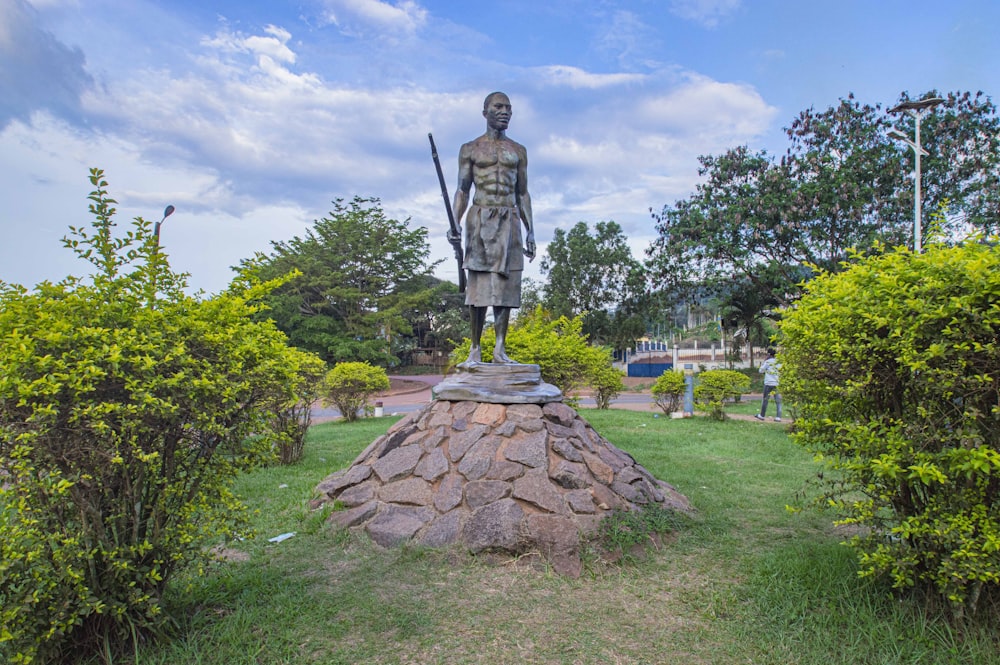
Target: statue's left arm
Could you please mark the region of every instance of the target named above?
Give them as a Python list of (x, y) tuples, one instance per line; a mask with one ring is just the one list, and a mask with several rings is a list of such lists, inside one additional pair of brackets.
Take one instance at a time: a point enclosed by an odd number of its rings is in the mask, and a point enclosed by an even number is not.
[(531, 198), (528, 191), (527, 176), (527, 154), (523, 146), (519, 146), (519, 156), (517, 169), (516, 198), (520, 216), (526, 228), (525, 244), (524, 253), (531, 261), (535, 257), (536, 249)]

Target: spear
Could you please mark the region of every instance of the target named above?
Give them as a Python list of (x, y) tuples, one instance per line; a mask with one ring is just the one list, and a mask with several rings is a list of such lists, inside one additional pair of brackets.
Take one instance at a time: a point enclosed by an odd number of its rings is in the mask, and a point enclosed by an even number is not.
[(432, 156), (437, 173), (450, 227), (448, 238), (449, 243), (453, 246), (458, 267), (458, 285), (460, 293), (464, 293), (466, 286), (466, 275), (463, 265), (463, 254), (460, 231), (454, 216), (445, 181), (432, 133), (428, 133), (431, 148)]

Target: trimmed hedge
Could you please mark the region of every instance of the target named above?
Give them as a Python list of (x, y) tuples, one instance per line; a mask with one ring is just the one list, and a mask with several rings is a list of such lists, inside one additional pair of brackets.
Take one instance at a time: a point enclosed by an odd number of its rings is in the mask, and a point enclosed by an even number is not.
[(958, 614), (974, 611), (983, 587), (1000, 581), (1000, 270), (1000, 252), (995, 244), (968, 242), (957, 247), (929, 246), (922, 255), (900, 250), (860, 259), (839, 274), (822, 274), (808, 284), (801, 299), (782, 319), (782, 389), (799, 406), (796, 439), (830, 466), (820, 502), (838, 510), (841, 523), (858, 526), (861, 533), (853, 538), (864, 575), (887, 574), (896, 587), (930, 586), (945, 596)]

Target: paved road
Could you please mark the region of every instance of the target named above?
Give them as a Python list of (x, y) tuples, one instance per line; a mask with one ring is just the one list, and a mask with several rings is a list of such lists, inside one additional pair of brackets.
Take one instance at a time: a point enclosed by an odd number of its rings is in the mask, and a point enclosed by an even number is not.
[[(411, 392), (389, 395), (381, 398), (385, 415), (402, 414), (418, 410), (431, 401), (431, 388), (443, 379), (443, 376), (431, 375), (390, 377), (410, 381), (419, 381), (425, 383), (425, 387)], [(653, 403), (651, 395), (647, 392), (623, 392), (611, 404), (612, 408), (661, 413), (660, 409)], [(339, 411), (333, 407), (324, 407), (317, 405), (313, 410), (313, 423), (319, 423), (340, 417)], [(584, 407), (596, 407), (596, 402), (592, 397), (585, 395), (580, 398), (580, 405)], [(752, 415), (728, 414), (732, 419), (753, 420)], [(760, 399), (760, 395), (746, 395), (749, 400)], [(789, 423), (792, 419), (786, 418), (784, 422)], [(773, 405), (771, 409), (773, 415)]]
[[(424, 383), (425, 387), (412, 392), (390, 395), (381, 398), (385, 415), (408, 413), (419, 409), (431, 401), (431, 388), (442, 380), (443, 376), (431, 375), (389, 377), (411, 381), (419, 381)], [(641, 393), (625, 392), (612, 402), (613, 407), (640, 410), (659, 411), (653, 403), (649, 393)], [(321, 422), (339, 417), (341, 413), (334, 407), (325, 407), (317, 405), (313, 410), (313, 422)], [(596, 403), (592, 397), (584, 395), (580, 401), (581, 406), (588, 407), (595, 407)]]

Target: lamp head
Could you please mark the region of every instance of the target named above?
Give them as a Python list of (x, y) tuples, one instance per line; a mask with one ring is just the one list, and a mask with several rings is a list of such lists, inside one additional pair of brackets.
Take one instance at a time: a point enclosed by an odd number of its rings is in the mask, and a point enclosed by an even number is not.
[(906, 101), (888, 110), (889, 114), (903, 111), (908, 111), (919, 112), (931, 108), (945, 102), (944, 98), (932, 97), (923, 100), (913, 101)]

